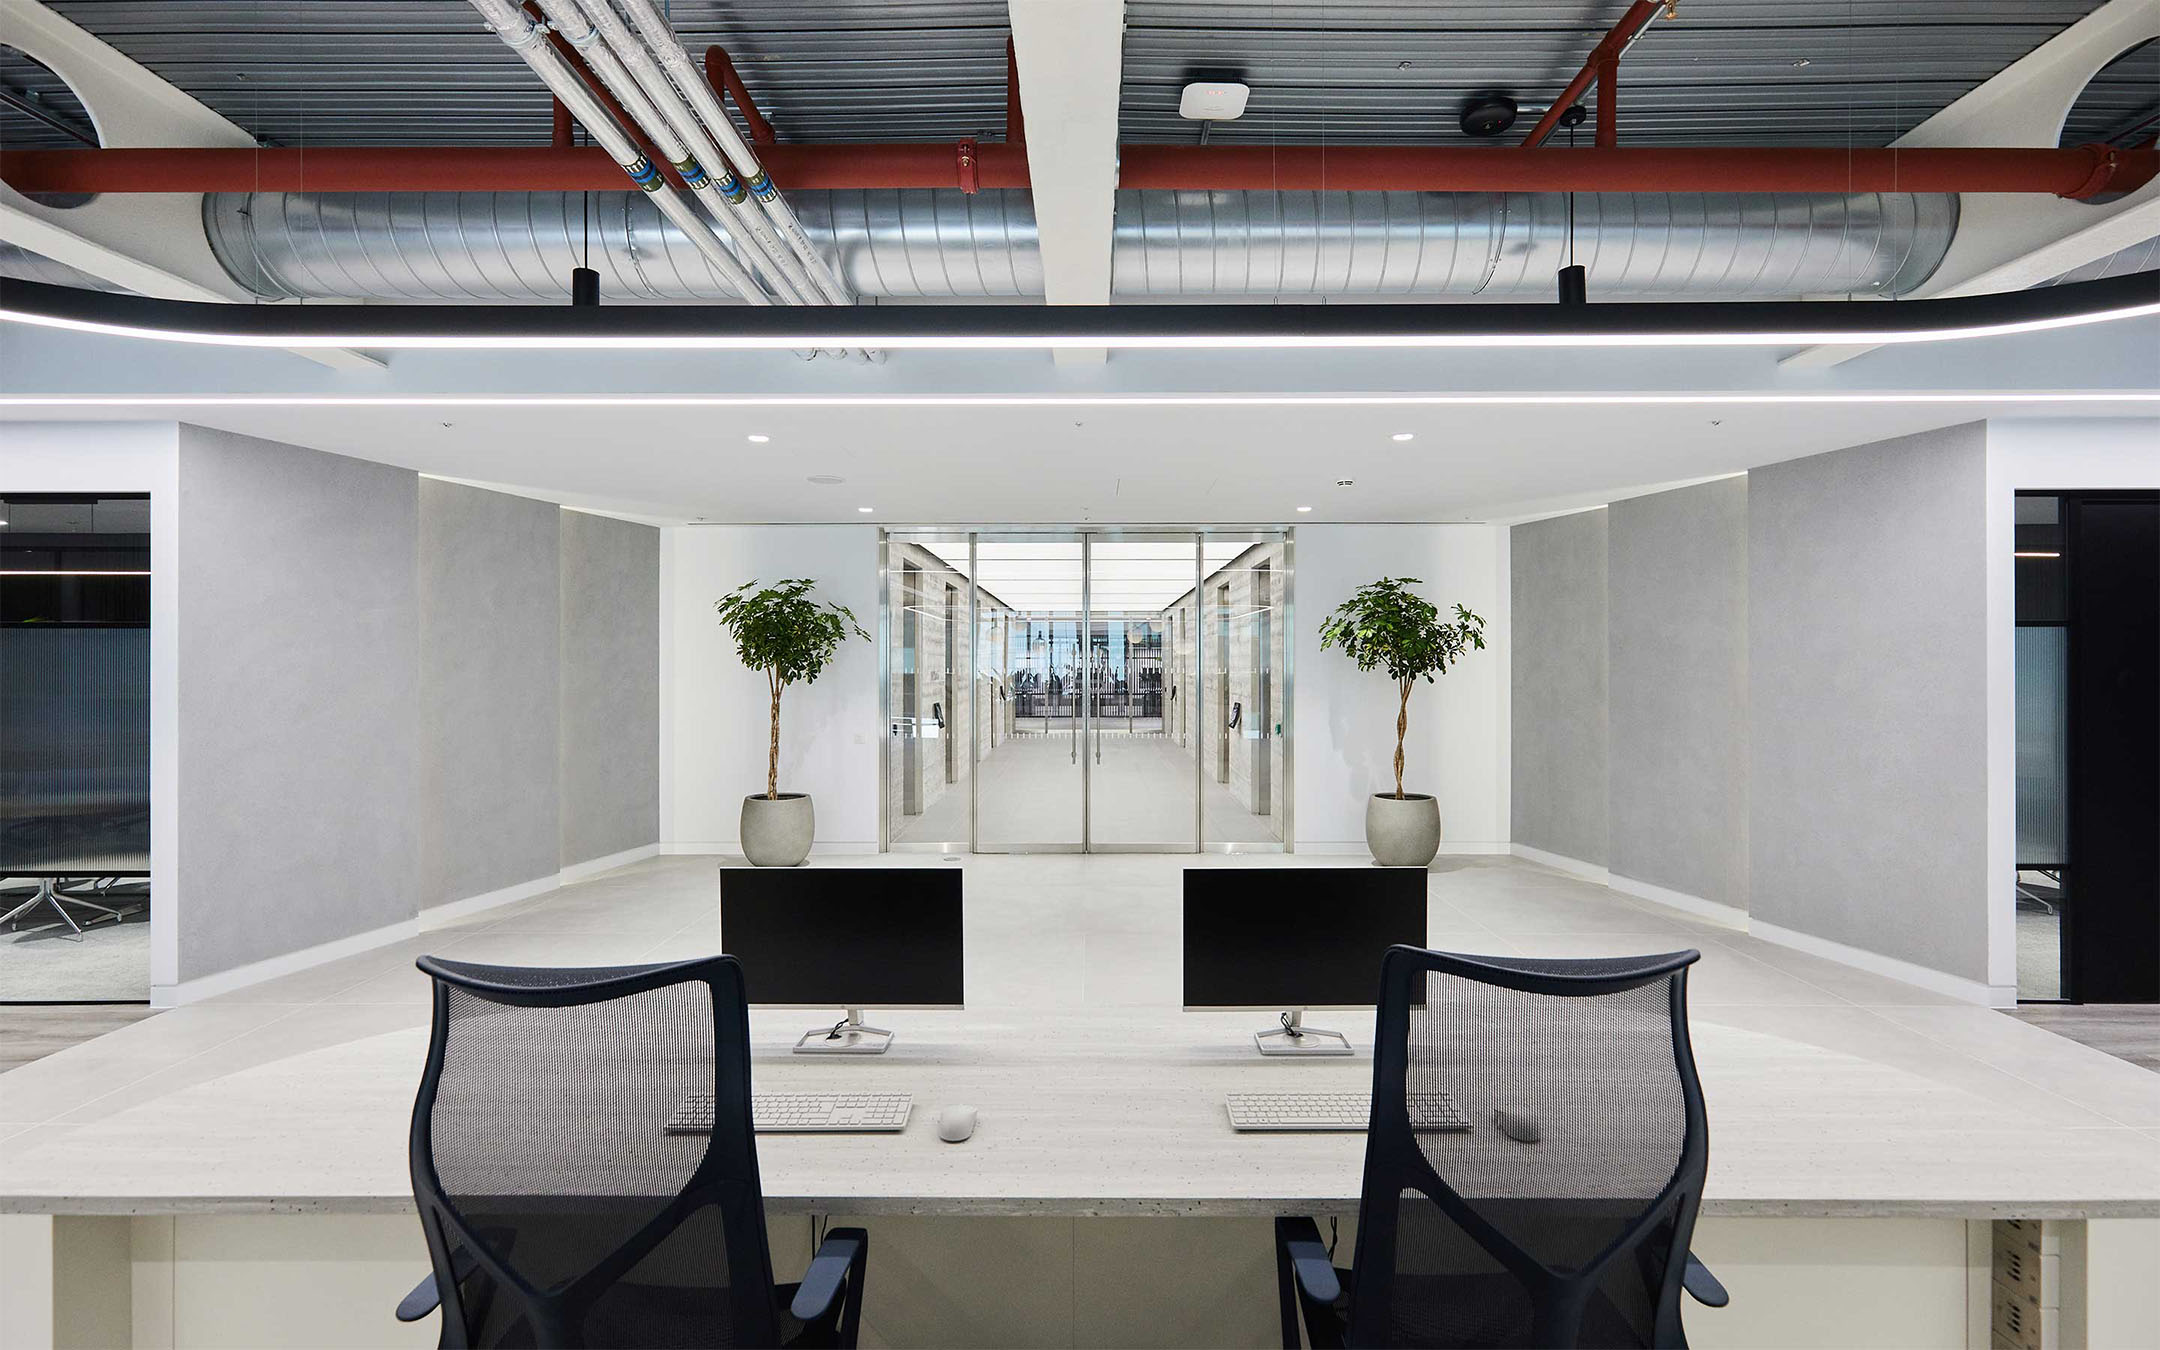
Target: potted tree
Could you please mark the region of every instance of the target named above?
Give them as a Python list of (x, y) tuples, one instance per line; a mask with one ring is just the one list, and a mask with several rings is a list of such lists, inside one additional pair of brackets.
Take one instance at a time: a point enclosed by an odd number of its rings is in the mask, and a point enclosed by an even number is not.
[(1404, 752), (1409, 700), (1418, 679), (1432, 682), (1469, 651), (1484, 649), (1483, 619), (1457, 603), (1452, 621), (1443, 619), (1437, 607), (1407, 588), (1421, 584), (1416, 578), (1384, 578), (1360, 588), (1321, 624), (1321, 648), (1339, 647), (1363, 670), (1383, 669), (1398, 684), (1399, 696), (1394, 759), (1394, 793), (1378, 792), (1367, 799), (1366, 840), (1377, 862), (1385, 866), (1428, 866), (1438, 852), (1442, 826), (1435, 796), (1405, 793), (1403, 786)]
[(756, 866), (795, 866), (806, 860), (814, 835), (814, 809), (808, 793), (780, 793), (778, 783), (782, 695), (790, 684), (814, 682), (849, 636), (868, 638), (848, 607), (811, 600), (812, 579), (788, 579), (766, 588), (753, 579), (717, 601), (715, 608), (745, 667), (765, 673), (770, 696), (770, 734), (766, 792), (745, 797), (740, 820), (740, 840), (746, 858)]

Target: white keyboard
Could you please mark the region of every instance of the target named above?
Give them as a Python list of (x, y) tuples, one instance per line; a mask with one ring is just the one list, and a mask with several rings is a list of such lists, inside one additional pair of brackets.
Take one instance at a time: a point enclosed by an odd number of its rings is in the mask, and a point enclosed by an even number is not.
[[(819, 1093), (811, 1094), (754, 1094), (752, 1100), (753, 1130), (760, 1133), (817, 1132), (897, 1132), (905, 1129), (912, 1109), (912, 1095), (905, 1093)], [(714, 1123), (714, 1098), (709, 1094), (694, 1094), (686, 1098), (665, 1126), (669, 1134), (710, 1134)]]
[[(1235, 1131), (1326, 1132), (1366, 1132), (1372, 1106), (1369, 1092), (1308, 1093), (1274, 1093), (1242, 1092), (1225, 1095), (1230, 1124)], [(1448, 1093), (1409, 1093), (1407, 1103), (1414, 1131), (1459, 1132), (1472, 1128)]]

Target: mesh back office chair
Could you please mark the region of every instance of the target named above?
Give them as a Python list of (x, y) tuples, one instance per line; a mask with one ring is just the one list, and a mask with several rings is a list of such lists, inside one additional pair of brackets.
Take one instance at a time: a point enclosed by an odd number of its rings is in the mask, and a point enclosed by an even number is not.
[[(410, 1170), (434, 1272), (397, 1309), (401, 1321), (423, 1318), (441, 1302), (443, 1346), (854, 1346), (859, 1321), (868, 1245), (861, 1229), (829, 1234), (799, 1287), (773, 1284), (751, 1116), (747, 1008), (740, 966), (729, 956), (666, 964), (586, 969), (494, 967), (421, 957), (417, 965), (434, 980), (432, 1041), (412, 1121)], [(710, 1135), (668, 1134), (664, 1125), (686, 1095), (713, 1094), (715, 1128)]]
[[(1314, 1345), (1492, 1347), (1682, 1347), (1681, 1288), (1711, 1306), (1723, 1306), (1725, 1292), (1688, 1252), (1707, 1165), (1707, 1120), (1687, 1034), (1685, 975), (1698, 952), (1593, 961), (1466, 957), (1397, 946), (1383, 958), (1372, 1105), (1354, 1266), (1338, 1272), (1309, 1217), (1277, 1221), (1284, 1345), (1297, 1347), (1300, 1310)], [(1418, 1094), (1449, 1092), (1473, 1124), (1463, 1134), (1418, 1129)]]

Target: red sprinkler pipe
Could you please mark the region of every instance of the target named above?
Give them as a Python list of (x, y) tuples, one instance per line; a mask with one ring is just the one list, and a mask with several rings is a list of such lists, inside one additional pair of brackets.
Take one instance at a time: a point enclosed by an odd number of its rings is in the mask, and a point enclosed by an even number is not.
[(775, 132), (756, 105), (725, 49), (717, 45), (708, 46), (705, 58), (705, 70), (708, 82), (723, 101), (732, 99), (747, 125), (751, 144), (762, 147), (776, 144)]
[[(1620, 53), (1656, 16), (1663, 6), (1655, 0), (1635, 0), (1623, 16), (1595, 47), (1581, 69), (1549, 107), (1521, 144), (1526, 149), (1540, 146), (1558, 126), (1561, 118), (1604, 73), (1608, 63), (1616, 69)], [(1601, 92), (1598, 111), (1599, 144), (1610, 146), (1613, 142), (1606, 139), (1610, 85)]]
[(1617, 79), (1619, 62), (1617, 53), (1610, 53), (1601, 62), (1598, 69), (1594, 145), (1600, 148), (1612, 148), (1617, 146)]
[[(1841, 193), (1854, 191), (2036, 193), (2075, 198), (2136, 189), (2160, 173), (2160, 150), (2089, 145), (2062, 149), (1934, 148), (1584, 148), (1569, 152), (1462, 146), (1215, 146), (1128, 144), (1120, 147), (1120, 186), (1196, 190), (1338, 190)], [(0, 150), (0, 180), (25, 193), (276, 191), (348, 192), (444, 190), (559, 191), (622, 189), (622, 171), (597, 147), (331, 147)], [(776, 180), (792, 189), (955, 188), (962, 186), (958, 148), (951, 142), (891, 144), (780, 144), (762, 148), (760, 157)], [(973, 146), (973, 172), (979, 188), (1028, 188), (1031, 182), (1025, 145), (983, 142)]]
[[(2122, 150), (2096, 144), (2067, 149), (1587, 148), (1569, 152), (1484, 147), (1210, 146), (1148, 144), (1120, 147), (1120, 187), (1239, 190), (1365, 190), (1582, 192), (2035, 192), (2075, 198), (2136, 188), (2160, 171), (2160, 151)], [(92, 154), (112, 152), (50, 151), (54, 154)]]

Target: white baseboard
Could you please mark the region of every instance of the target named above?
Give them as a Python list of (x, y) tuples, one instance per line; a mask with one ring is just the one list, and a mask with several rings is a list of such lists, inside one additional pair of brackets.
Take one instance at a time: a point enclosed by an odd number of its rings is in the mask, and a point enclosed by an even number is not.
[(1513, 855), (1600, 884), (1609, 884), (1609, 872), (1605, 866), (1551, 852), (1515, 842), (1509, 847)]
[(553, 890), (562, 884), (561, 873), (539, 877), (507, 887), (424, 908), (419, 913), (417, 920), (419, 931), (426, 932), (437, 930), (476, 914)]
[(1926, 989), (1967, 1002), (1989, 1007), (2015, 1007), (2016, 987), (1990, 985), (1870, 951), (1753, 919), (1748, 926), (1749, 935), (1772, 943)]
[(168, 1008), (202, 1000), (418, 936), (421, 927), (415, 918), (204, 976), (167, 985), (152, 985), (150, 1002), (153, 1007)]
[(609, 871), (655, 857), (661, 852), (661, 846), (655, 842), (593, 858), (564, 865), (559, 872), (560, 884), (567, 885)]
[(1683, 892), (1615, 874), (1609, 874), (1606, 883), (1611, 889), (1735, 929), (1745, 931), (1749, 926), (1749, 915), (1745, 910)]

